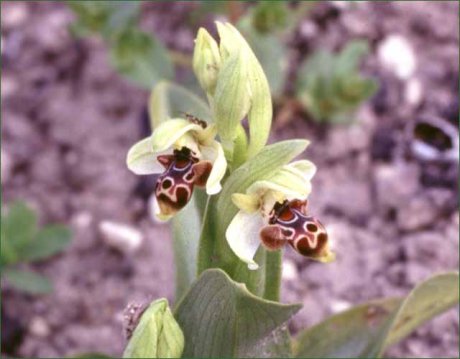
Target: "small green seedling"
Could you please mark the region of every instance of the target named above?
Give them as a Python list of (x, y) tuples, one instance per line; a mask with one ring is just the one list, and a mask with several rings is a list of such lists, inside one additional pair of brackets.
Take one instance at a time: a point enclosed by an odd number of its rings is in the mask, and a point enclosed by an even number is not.
[(341, 52), (336, 55), (328, 51), (318, 51), (301, 66), (296, 86), (296, 96), (308, 112), (319, 122), (349, 123), (352, 118), (353, 113), (361, 103), (373, 95), (378, 88), (377, 81), (361, 75), (358, 68), (359, 63), (363, 56), (368, 53), (368, 44), (364, 41), (351, 41)]
[(119, 73), (132, 82), (149, 90), (159, 81), (163, 79), (169, 79), (173, 77), (173, 66), (166, 48), (151, 34), (141, 31), (137, 25), (141, 5), (141, 1), (68, 1), (69, 5), (77, 17), (77, 21), (72, 24), (70, 30), (75, 36), (82, 37), (97, 34), (103, 38), (110, 50), (110, 58), (112, 65)]
[(1, 224), (1, 249), (0, 264), (2, 271), (2, 279), (4, 278), (14, 287), (22, 291), (32, 294), (44, 294), (49, 293), (52, 289), (52, 285), (48, 278), (37, 274), (33, 272), (16, 268), (20, 264), (28, 263), (45, 260), (62, 251), (69, 245), (71, 238), (71, 232), (66, 226), (57, 224), (55, 225), (49, 225), (39, 228), (37, 224), (37, 214), (23, 202), (15, 202), (8, 206), (8, 210), (5, 214), (2, 207)]

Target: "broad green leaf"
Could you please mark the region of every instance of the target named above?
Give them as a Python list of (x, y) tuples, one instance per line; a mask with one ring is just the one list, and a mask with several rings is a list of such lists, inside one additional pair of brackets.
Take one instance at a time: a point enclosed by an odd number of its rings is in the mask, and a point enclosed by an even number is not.
[(180, 328), (173, 316), (169, 307), (166, 299), (160, 299), (151, 303), (147, 309), (143, 313), (123, 354), (123, 358), (177, 358), (181, 356), (184, 346), (184, 337)]
[(459, 295), (458, 273), (449, 273), (433, 276), (419, 285), (404, 299), (397, 298), (376, 300), (356, 307), (331, 317), (323, 322), (304, 331), (296, 339), (294, 343), (294, 350), (297, 358), (343, 358), (356, 357), (363, 358), (378, 357), (384, 349), (402, 339), (419, 326), (433, 317), (458, 303)]
[(207, 199), (206, 192), (199, 190), (195, 190), (193, 196), (188, 205), (175, 216), (172, 221), (173, 246), (174, 252), (174, 261), (176, 269), (176, 300), (180, 299), (191, 285), (196, 278), (197, 270), (197, 261), (199, 241), (201, 230), (201, 220)]
[(2, 236), (1, 240), (2, 258), (2, 264), (12, 264), (21, 260), (20, 254), (21, 248), (28, 244), (33, 238), (37, 230), (37, 214), (23, 202), (14, 202), (8, 206), (8, 209), (7, 213), (2, 213), (1, 222), (1, 232)]
[(20, 255), (23, 260), (32, 261), (45, 259), (54, 255), (64, 250), (71, 242), (71, 231), (67, 226), (61, 225), (49, 225), (40, 230), (32, 241), (28, 242), (20, 251)]
[(399, 308), (401, 301), (398, 299), (387, 299), (368, 303), (331, 317), (323, 322), (308, 329), (301, 333), (296, 339), (294, 343), (294, 353), (297, 358), (375, 358), (381, 350), (390, 326), (395, 315), (395, 311)]
[(52, 292), (53, 288), (52, 284), (49, 279), (45, 277), (30, 271), (19, 270), (8, 268), (3, 271), (2, 276), (4, 275), (7, 281), (14, 287), (19, 290), (26, 292), (30, 294), (47, 294)]
[(165, 81), (161, 81), (153, 88), (149, 102), (149, 112), (152, 130), (158, 126), (163, 121), (169, 118), (183, 117), (186, 112), (209, 123), (212, 122), (212, 116), (207, 104), (200, 98), (179, 85)]
[(220, 270), (212, 269), (206, 271), (202, 274), (179, 304), (178, 308), (175, 313), (178, 322), (183, 331), (185, 339), (184, 357), (194, 358), (221, 357), (231, 358), (250, 357), (286, 357), (290, 354), (286, 339), (285, 323), (300, 309), (301, 305), (286, 305), (261, 299), (251, 294), (242, 284), (232, 281), (226, 273)]
[(163, 79), (170, 79), (173, 75), (173, 66), (165, 47), (154, 37), (144, 32), (132, 28), (127, 30), (122, 33), (111, 43), (110, 54), (111, 61), (116, 70), (133, 82), (149, 90), (159, 81)]
[(406, 337), (415, 329), (437, 315), (454, 306), (459, 304), (459, 276), (457, 272), (435, 275), (414, 288), (414, 289), (405, 299), (392, 326), (389, 334), (385, 343), (386, 347), (394, 344)]
[(208, 268), (218, 267), (229, 273), (234, 280), (244, 282), (252, 293), (260, 296), (264, 295), (265, 287), (266, 251), (261, 246), (256, 257), (256, 262), (260, 264), (260, 269), (255, 271), (248, 270), (246, 264), (239, 260), (229, 247), (225, 237), (225, 231), (238, 210), (231, 200), (232, 193), (245, 193), (246, 189), (256, 181), (270, 177), (277, 168), (288, 163), (307, 148), (308, 141), (302, 140), (291, 140), (281, 142), (268, 146), (233, 172), (226, 181), (220, 194), (210, 198), (204, 219), (203, 230), (201, 235), (198, 261), (198, 272), (200, 273)]

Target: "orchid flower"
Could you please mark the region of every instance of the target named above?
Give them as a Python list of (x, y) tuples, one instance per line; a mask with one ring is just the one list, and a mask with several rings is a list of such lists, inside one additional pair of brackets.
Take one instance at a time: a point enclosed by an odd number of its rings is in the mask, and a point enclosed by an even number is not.
[(269, 179), (254, 182), (244, 194), (236, 193), (232, 195), (232, 201), (240, 209), (231, 222), (226, 232), (226, 238), (232, 251), (253, 270), (257, 269), (258, 265), (253, 258), (260, 244), (271, 250), (276, 250), (287, 244), (302, 255), (321, 262), (328, 262), (334, 260), (334, 255), (329, 249), (328, 235), (324, 226), (314, 217), (307, 214), (307, 198), (311, 190), (311, 180), (316, 171), (315, 165), (308, 160), (300, 160), (284, 166), (277, 170)]
[(221, 191), (220, 183), (226, 172), (227, 164), (221, 144), (215, 140), (216, 132), (215, 125), (207, 123), (188, 115), (186, 120), (181, 118), (167, 120), (161, 123), (150, 136), (132, 146), (127, 155), (127, 166), (133, 172), (139, 175), (160, 174), (155, 186), (155, 216), (161, 220), (167, 220), (184, 207), (189, 201), (193, 193), (194, 186), (205, 187), (208, 195), (212, 195)]

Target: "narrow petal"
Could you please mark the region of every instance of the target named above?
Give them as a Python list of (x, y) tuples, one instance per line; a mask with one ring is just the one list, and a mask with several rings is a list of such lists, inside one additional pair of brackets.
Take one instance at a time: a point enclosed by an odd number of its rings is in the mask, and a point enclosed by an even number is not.
[(158, 154), (153, 151), (152, 142), (152, 138), (148, 137), (138, 142), (132, 146), (128, 152), (126, 162), (129, 169), (136, 174), (141, 175), (151, 174), (156, 173), (160, 173), (164, 171), (164, 167), (158, 162), (157, 157)]
[(232, 197), (232, 202), (240, 209), (248, 213), (252, 213), (258, 210), (260, 205), (259, 201), (259, 197), (256, 195), (252, 195), (237, 193), (233, 193), (231, 199)]
[(209, 160), (213, 164), (212, 169), (206, 184), (206, 190), (207, 194), (212, 195), (218, 193), (222, 188), (220, 183), (225, 174), (227, 167), (227, 163), (225, 157), (224, 152), (220, 143), (214, 140), (210, 146), (205, 146), (201, 147), (201, 151), (203, 160)]
[(254, 256), (260, 244), (260, 229), (264, 226), (264, 222), (259, 212), (248, 214), (240, 210), (233, 219), (226, 231), (226, 238), (230, 247), (233, 251), (243, 262), (247, 263), (250, 270), (254, 270), (258, 268), (258, 264), (253, 259)]
[(201, 131), (204, 129), (199, 125), (191, 122), (185, 119), (172, 119), (163, 122), (156, 128), (152, 135), (152, 140), (153, 150), (156, 152), (160, 152), (172, 147), (176, 141), (177, 141), (185, 134), (190, 131)]
[(206, 146), (209, 146), (214, 140), (217, 134), (217, 128), (215, 124), (208, 124), (206, 128), (205, 128), (201, 131), (197, 132), (196, 135), (197, 138), (200, 143)]

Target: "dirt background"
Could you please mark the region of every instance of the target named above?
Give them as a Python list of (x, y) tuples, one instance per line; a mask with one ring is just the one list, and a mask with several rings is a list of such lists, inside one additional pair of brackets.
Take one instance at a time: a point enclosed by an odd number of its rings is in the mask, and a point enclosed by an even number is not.
[[(122, 330), (122, 311), (129, 301), (161, 297), (173, 301), (174, 277), (172, 249), (168, 225), (154, 224), (149, 218), (146, 197), (150, 189), (125, 168), (125, 156), (129, 147), (141, 137), (148, 93), (126, 82), (109, 67), (106, 48), (100, 40), (91, 38), (78, 43), (67, 30), (74, 17), (65, 4), (55, 2), (1, 3), (1, 19), (2, 203), (23, 198), (39, 210), (41, 223), (67, 222), (74, 231), (73, 243), (67, 252), (33, 268), (53, 279), (55, 292), (46, 297), (32, 297), (11, 290), (7, 283), (2, 283), (2, 331), (14, 335), (14, 341), (2, 344), (2, 352), (27, 357), (52, 357), (97, 351), (119, 356), (125, 345)], [(327, 266), (310, 262), (286, 250), (283, 276), (282, 301), (302, 302), (305, 306), (289, 325), (293, 331), (315, 323), (333, 313), (372, 298), (406, 294), (417, 282), (437, 272), (459, 268), (458, 158), (446, 161), (441, 155), (429, 161), (414, 149), (414, 127), (418, 121), (435, 117), (458, 135), (458, 2), (428, 2), (354, 3), (324, 2), (317, 4), (287, 39), (291, 80), (300, 61), (319, 48), (338, 49), (351, 38), (369, 38), (372, 50), (362, 69), (380, 81), (380, 91), (359, 110), (354, 126), (319, 127), (306, 114), (295, 113), (282, 123), (275, 121), (272, 141), (302, 136), (313, 141), (306, 155), (319, 166), (310, 203), (312, 212), (321, 218), (332, 234), (338, 260)], [(408, 339), (388, 351), (388, 357), (459, 357), (459, 312), (453, 309), (419, 329)], [(147, 3), (141, 19), (144, 28), (155, 33), (169, 48), (191, 53), (196, 28), (186, 26), (185, 19), (197, 3)], [(415, 66), (409, 77), (401, 78), (384, 64), (379, 50), (386, 39), (395, 34), (406, 40), (415, 58)], [(141, 248), (133, 254), (122, 254), (106, 242), (100, 232), (100, 223), (107, 220), (138, 228), (144, 237)], [(278, 118), (285, 106), (279, 103), (276, 108)]]

